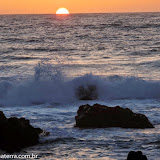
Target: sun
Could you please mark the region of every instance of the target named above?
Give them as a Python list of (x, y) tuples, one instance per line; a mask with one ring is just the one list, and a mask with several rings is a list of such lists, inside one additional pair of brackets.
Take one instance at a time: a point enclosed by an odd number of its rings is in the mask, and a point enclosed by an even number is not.
[(65, 8), (61, 8), (57, 10), (56, 14), (69, 14), (69, 11)]

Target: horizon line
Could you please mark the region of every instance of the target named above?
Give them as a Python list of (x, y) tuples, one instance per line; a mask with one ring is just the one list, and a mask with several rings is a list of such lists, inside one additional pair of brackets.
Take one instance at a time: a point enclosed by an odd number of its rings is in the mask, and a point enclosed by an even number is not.
[[(134, 11), (129, 11), (131, 12), (90, 12), (76, 13), (68, 13), (71, 14), (116, 14), (123, 13), (121, 14), (126, 13), (160, 13), (160, 11), (136, 11), (138, 12)], [(3, 14), (4, 13), (0, 14), (1, 15), (56, 15), (56, 13), (5, 13)]]

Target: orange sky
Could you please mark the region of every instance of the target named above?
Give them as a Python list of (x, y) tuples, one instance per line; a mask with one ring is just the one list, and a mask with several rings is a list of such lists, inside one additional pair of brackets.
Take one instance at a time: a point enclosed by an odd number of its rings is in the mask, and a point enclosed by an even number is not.
[(55, 13), (58, 8), (63, 7), (67, 8), (70, 12), (71, 13), (90, 13), (113, 12), (160, 12), (160, 0), (0, 0), (0, 14), (40, 14)]

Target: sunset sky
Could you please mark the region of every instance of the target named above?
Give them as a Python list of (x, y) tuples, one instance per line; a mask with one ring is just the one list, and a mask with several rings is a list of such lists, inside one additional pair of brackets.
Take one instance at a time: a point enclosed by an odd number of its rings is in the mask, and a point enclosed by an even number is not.
[(160, 12), (160, 0), (0, 0), (0, 14), (47, 14), (49, 13), (54, 14), (58, 8), (63, 7), (67, 8), (70, 12), (71, 13), (91, 13), (112, 12)]

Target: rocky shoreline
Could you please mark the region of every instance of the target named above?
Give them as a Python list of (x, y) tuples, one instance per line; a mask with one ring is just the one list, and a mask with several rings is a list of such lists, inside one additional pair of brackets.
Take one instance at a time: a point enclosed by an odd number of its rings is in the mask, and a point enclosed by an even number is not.
[[(94, 104), (93, 107), (87, 104), (85, 105), (80, 106), (75, 117), (76, 123), (75, 127), (84, 128), (106, 128), (111, 127), (132, 128), (144, 129), (147, 128), (154, 128), (154, 127), (150, 122), (146, 116), (142, 114), (132, 112), (131, 110), (127, 108), (123, 108), (118, 106), (114, 107), (110, 107), (103, 105), (98, 104)], [(39, 128), (35, 128), (31, 126), (29, 120), (28, 120), (24, 118), (15, 118), (17, 117), (6, 118), (6, 117), (2, 111), (0, 111), (0, 149), (8, 153), (20, 152), (22, 149), (31, 146), (37, 145), (39, 142), (40, 134), (47, 135), (49, 135), (49, 132), (46, 132)], [(136, 160), (147, 160), (147, 157), (140, 151), (134, 152), (136, 151), (130, 151), (128, 155), (127, 160), (132, 160), (136, 158)]]

